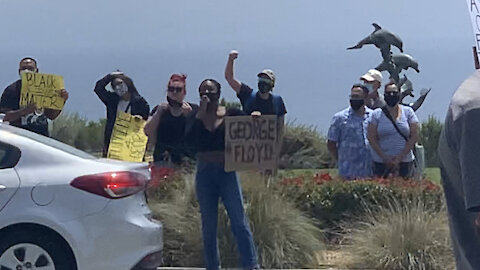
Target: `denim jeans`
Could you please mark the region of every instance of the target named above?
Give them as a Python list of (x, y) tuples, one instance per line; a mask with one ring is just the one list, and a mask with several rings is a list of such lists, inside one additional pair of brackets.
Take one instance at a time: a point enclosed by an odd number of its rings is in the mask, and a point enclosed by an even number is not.
[(244, 211), (241, 187), (236, 172), (230, 172), (228, 173), (224, 171), (223, 165), (219, 164), (203, 162), (197, 160), (196, 185), (196, 192), (201, 212), (204, 253), (206, 268), (208, 270), (220, 268), (220, 264), (217, 237), (218, 207), (220, 197), (227, 211), (230, 221), (232, 231), (237, 243), (238, 249), (241, 255), (242, 265), (245, 269), (251, 269), (258, 266), (257, 253), (250, 228), (248, 219)]

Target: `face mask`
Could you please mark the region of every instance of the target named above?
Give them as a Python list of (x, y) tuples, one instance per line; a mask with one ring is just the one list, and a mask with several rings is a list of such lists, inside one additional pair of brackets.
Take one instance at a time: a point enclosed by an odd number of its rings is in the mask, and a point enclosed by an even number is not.
[(23, 69), (22, 71), (21, 69), (19, 73), (20, 77), (21, 78), (23, 73), (34, 73), (34, 71), (27, 69)]
[(123, 84), (118, 84), (120, 85), (115, 86), (114, 90), (117, 95), (121, 97), (122, 97), (128, 92), (128, 88), (125, 83), (121, 83)]
[(28, 69), (24, 69), (19, 72), (21, 73), (34, 73), (34, 71)]
[(258, 88), (261, 93), (267, 93), (271, 91), (273, 87), (272, 86), (272, 85), (268, 83), (263, 81), (259, 81), (258, 84)]
[(184, 104), (181, 102), (179, 102), (167, 96), (167, 101), (170, 106), (174, 108), (179, 108)]
[(373, 92), (373, 84), (365, 82), (362, 84), (368, 89), (369, 93), (369, 94)]
[(352, 108), (354, 111), (358, 111), (364, 104), (364, 100), (357, 100), (351, 99), (350, 102), (350, 104)]
[(400, 95), (398, 94), (391, 95), (389, 94), (385, 94), (384, 96), (385, 102), (386, 102), (388, 106), (393, 107), (397, 104), (398, 104), (400, 99)]

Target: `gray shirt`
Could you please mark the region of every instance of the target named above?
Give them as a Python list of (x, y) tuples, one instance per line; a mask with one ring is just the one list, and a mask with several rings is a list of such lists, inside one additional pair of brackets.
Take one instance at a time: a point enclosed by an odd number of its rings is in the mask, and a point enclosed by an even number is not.
[[(402, 152), (406, 145), (406, 141), (397, 131), (392, 123), (381, 109), (374, 110), (370, 119), (370, 123), (376, 126), (378, 137), (378, 142), (382, 152), (391, 157), (397, 156)], [(395, 120), (397, 126), (405, 137), (410, 137), (410, 124), (418, 123), (418, 119), (413, 110), (413, 109), (407, 106), (399, 105), (401, 112), (398, 119)], [(383, 163), (383, 160), (375, 150), (371, 149), (372, 157), (374, 162)], [(400, 162), (410, 162), (414, 160), (414, 155), (412, 150), (407, 155), (406, 154)]]
[(480, 73), (478, 71), (463, 83), (455, 93), (450, 104), (439, 144), (439, 152), (441, 163), (442, 178), (449, 216), (449, 220), (456, 260), (458, 270), (480, 270), (480, 237), (479, 230), (474, 225), (475, 218), (480, 210), (480, 163), (479, 159), (480, 151)]

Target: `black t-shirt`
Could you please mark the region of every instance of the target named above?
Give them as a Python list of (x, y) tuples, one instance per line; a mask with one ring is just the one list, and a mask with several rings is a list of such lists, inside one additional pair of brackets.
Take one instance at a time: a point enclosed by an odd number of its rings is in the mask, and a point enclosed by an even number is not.
[[(198, 105), (189, 103), (193, 110), (186, 116), (182, 115), (178, 116), (173, 116), (169, 110), (165, 110), (162, 114), (158, 125), (156, 142), (154, 152), (154, 162), (165, 160), (166, 156), (165, 153), (168, 152), (170, 160), (174, 163), (178, 164), (181, 163), (183, 157), (186, 153), (184, 142), (185, 136), (187, 132), (192, 126), (198, 111)], [(157, 111), (158, 107), (157, 105), (152, 111), (151, 116)]]
[[(194, 153), (202, 152), (219, 151), (225, 151), (225, 125), (224, 121), (214, 130), (211, 132), (204, 127), (203, 121), (199, 119), (195, 119), (192, 129), (188, 133), (186, 140), (188, 146), (190, 150)], [(228, 109), (225, 116), (235, 116), (246, 115), (243, 111), (236, 109), (230, 108), (232, 109)]]
[(246, 114), (250, 114), (255, 111), (259, 111), (263, 115), (273, 115), (282, 116), (287, 113), (283, 100), (279, 95), (270, 94), (269, 99), (264, 99), (260, 97), (260, 92), (255, 91), (247, 85), (242, 83), (240, 90), (237, 96), (240, 100), (243, 110)]
[[(24, 116), (17, 120), (10, 123), (11, 125), (31, 131), (35, 133), (40, 134), (45, 136), (49, 136), (48, 125), (48, 119), (44, 113), (38, 114), (40, 115), (34, 113)], [(18, 80), (7, 87), (4, 91), (1, 97), (0, 102), (0, 112), (6, 112), (20, 109), (20, 100), (21, 84), (21, 80)]]

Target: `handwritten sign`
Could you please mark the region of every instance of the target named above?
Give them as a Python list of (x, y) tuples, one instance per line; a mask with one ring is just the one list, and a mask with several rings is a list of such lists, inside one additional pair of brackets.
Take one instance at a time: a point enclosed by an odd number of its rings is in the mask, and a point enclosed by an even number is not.
[(225, 117), (225, 171), (229, 172), (238, 170), (263, 169), (275, 170), (277, 167), (277, 148), (276, 150), (278, 132), (277, 129), (277, 117), (274, 115), (268, 115), (259, 117), (245, 116)]
[(62, 109), (66, 101), (60, 96), (60, 90), (64, 89), (64, 81), (62, 76), (50, 74), (32, 73), (22, 73), (21, 75), (22, 83), (20, 99), (20, 106), (23, 107), (34, 102), (38, 108), (45, 108), (57, 110), (62, 110)]
[(471, 21), (473, 29), (474, 38), (475, 42), (477, 57), (480, 55), (480, 0), (467, 0), (467, 3)]
[(148, 138), (144, 133), (143, 129), (145, 125), (146, 121), (142, 119), (123, 112), (119, 111), (117, 115), (115, 124), (113, 129), (107, 157), (113, 159), (134, 162), (142, 162), (144, 156)]

